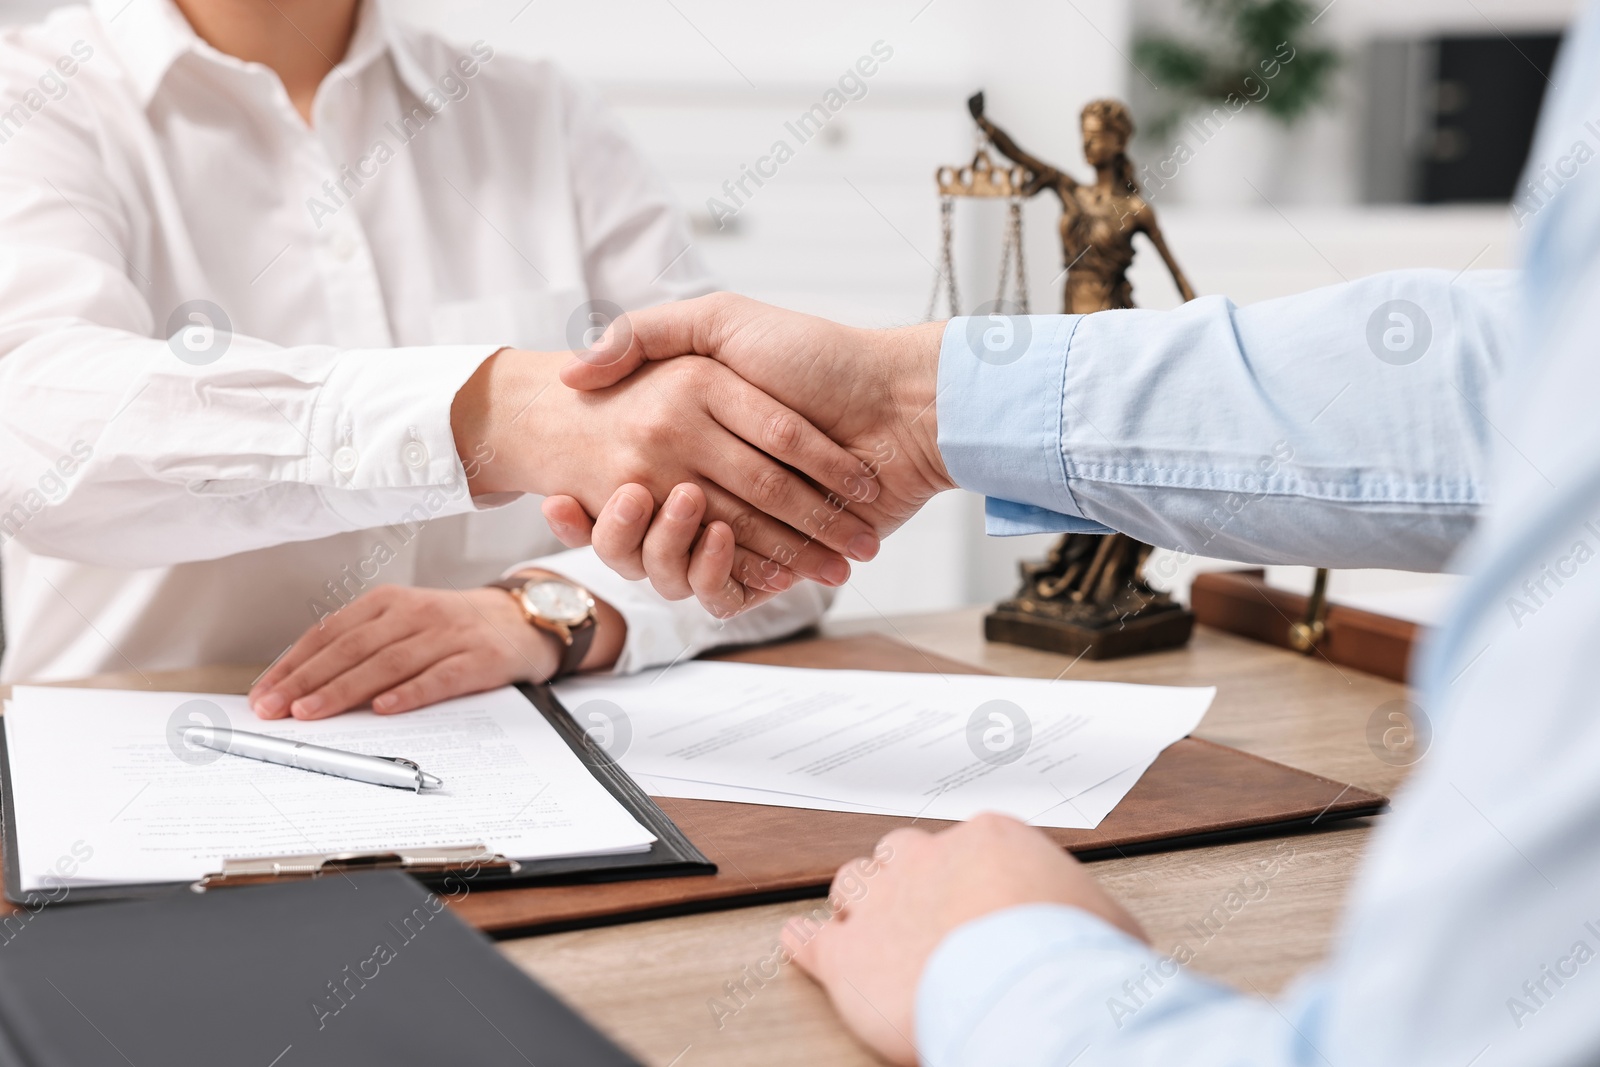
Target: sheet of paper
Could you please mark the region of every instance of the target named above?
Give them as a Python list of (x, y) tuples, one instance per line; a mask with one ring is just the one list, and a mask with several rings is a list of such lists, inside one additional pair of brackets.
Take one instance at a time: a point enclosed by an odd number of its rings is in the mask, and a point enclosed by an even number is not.
[[(804, 808), (819, 810), (892, 815), (915, 814), (849, 804), (812, 797), (805, 797), (762, 790), (640, 775), (636, 780), (652, 796)], [(1148, 769), (1147, 765), (1131, 768), (1096, 786), (1092, 787), (1029, 821), (1032, 825), (1046, 827), (1093, 829), (1115, 808)]]
[(614, 738), (628, 735), (612, 754), (635, 777), (786, 794), (800, 806), (831, 805), (939, 819), (964, 819), (989, 809), (1026, 819), (1071, 819), (1092, 829), (1109, 810), (1102, 795), (1080, 815), (1066, 802), (1151, 762), (1162, 749), (1197, 726), (1215, 690), (977, 676), (817, 670), (694, 661), (628, 678), (580, 678), (559, 683), (556, 692), (581, 725), (604, 722)]
[[(361, 711), (313, 722), (258, 720), (240, 696), (28, 687), (16, 687), (4, 717), (24, 888), (71, 883), (130, 883), (192, 880), (219, 869), (224, 858), (477, 844), (518, 860), (641, 851), (656, 840), (588, 771), (538, 711), (510, 687), (388, 718)], [(444, 789), (417, 794), (183, 746), (173, 729), (191, 725), (220, 725), (369, 754), (406, 757), (444, 780)]]

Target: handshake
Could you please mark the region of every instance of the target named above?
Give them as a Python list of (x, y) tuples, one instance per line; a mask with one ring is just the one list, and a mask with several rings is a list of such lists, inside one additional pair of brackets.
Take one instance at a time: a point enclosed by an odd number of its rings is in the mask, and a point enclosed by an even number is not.
[(667, 599), (695, 597), (714, 615), (731, 618), (806, 578), (836, 587), (849, 579), (849, 560), (870, 561), (884, 535), (898, 528), (937, 492), (954, 487), (938, 451), (935, 405), (942, 323), (876, 331), (855, 329), (725, 293), (628, 314), (614, 321), (591, 349), (571, 357), (507, 349), (490, 358), (460, 390), (451, 409), (458, 454), (489, 459), (466, 464), (473, 497), (509, 492), (539, 492), (546, 518), (558, 538), (572, 548), (591, 543), (604, 563), (631, 580), (645, 578)]

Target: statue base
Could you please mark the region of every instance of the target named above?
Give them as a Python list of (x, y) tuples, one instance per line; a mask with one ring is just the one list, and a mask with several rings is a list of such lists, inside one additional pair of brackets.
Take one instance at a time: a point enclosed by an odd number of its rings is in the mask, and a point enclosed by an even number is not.
[(1194, 623), (1194, 614), (1175, 603), (1153, 604), (1131, 615), (1085, 610), (1068, 617), (1018, 610), (1017, 601), (1004, 601), (985, 617), (985, 638), (990, 641), (1012, 644), (1091, 659), (1108, 659), (1181, 647), (1188, 642)]

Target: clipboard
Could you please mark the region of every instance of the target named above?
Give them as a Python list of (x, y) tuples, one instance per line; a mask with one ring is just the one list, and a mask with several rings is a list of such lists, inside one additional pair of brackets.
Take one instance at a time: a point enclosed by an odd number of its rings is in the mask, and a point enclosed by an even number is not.
[(215, 1067), (219, 1064), (288, 1067), (358, 1067), (370, 1064), (463, 1064), (492, 1067), (643, 1067), (639, 1062), (407, 877), (387, 871), (194, 895), (186, 893), (72, 909), (49, 909), (28, 919), (28, 937), (14, 937), (0, 954), (0, 1063), (33, 1067), (80, 1067), (134, 1062), (163, 1067)]
[(22, 890), (20, 867), (12, 861), (19, 849), (9, 757), (4, 731), (0, 729), (0, 843), (6, 901), (32, 910), (52, 903), (137, 898), (177, 891), (210, 892), (232, 886), (261, 884), (376, 869), (401, 869), (432, 889), (455, 893), (517, 886), (589, 884), (626, 880), (715, 875), (717, 868), (665, 813), (571, 718), (545, 685), (520, 684), (516, 687), (612, 796), (657, 838), (648, 851), (519, 861), (492, 853), (480, 842), (446, 842), (432, 848), (230, 858), (220, 871), (209, 873), (196, 882), (142, 883), (125, 885), (65, 886), (48, 890)]

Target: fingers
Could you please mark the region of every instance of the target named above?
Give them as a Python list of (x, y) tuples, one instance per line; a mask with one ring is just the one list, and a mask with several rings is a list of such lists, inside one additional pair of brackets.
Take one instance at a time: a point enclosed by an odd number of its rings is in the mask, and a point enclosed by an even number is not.
[[(837, 485), (854, 484), (858, 495), (870, 484), (872, 497), (877, 495), (876, 479), (867, 478), (864, 465), (793, 412), (736, 377), (728, 376), (732, 395), (710, 400), (712, 414), (731, 435), (718, 443), (705, 471), (719, 484), (754, 507), (791, 527), (808, 539), (857, 561), (871, 560), (879, 550), (879, 538), (871, 525), (845, 508), (850, 499), (838, 492), (824, 496), (790, 466), (818, 479), (829, 478)], [(714, 389), (713, 399), (723, 393)]]
[[(713, 522), (707, 527), (691, 557), (688, 574), (691, 589), (704, 608), (717, 619), (729, 619), (776, 596), (792, 581), (793, 576), (781, 571), (777, 581), (767, 581), (759, 577), (760, 565), (763, 561), (735, 545), (731, 529), (725, 523)], [(740, 575), (751, 575), (751, 581), (744, 580)]]
[[(376, 696), (418, 675), (458, 650), (441, 646), (441, 634), (436, 630), (429, 630), (386, 645), (373, 654), (347, 664), (345, 668), (291, 705), (293, 716), (302, 719), (326, 718), (365, 704)], [(399, 708), (374, 709), (394, 712)]]
[(551, 530), (562, 544), (569, 548), (585, 547), (591, 543), (594, 523), (582, 506), (575, 498), (568, 496), (550, 496), (541, 503), (541, 510)]
[(384, 613), (391, 598), (390, 587), (379, 587), (310, 627), (283, 656), (256, 681), (249, 694), (250, 705), (260, 717), (270, 719), (288, 716), (290, 702), (305, 690), (295, 689), (292, 696), (278, 691), (284, 681), (302, 668), (325, 648)]
[(688, 576), (691, 551), (700, 532), (700, 524), (706, 505), (704, 493), (698, 486), (687, 484), (672, 489), (644, 538), (641, 554), (644, 569), (656, 591), (669, 600), (682, 600), (694, 595)]
[[(671, 601), (698, 595), (705, 608), (717, 617), (731, 617), (791, 586), (795, 577), (787, 569), (765, 566), (760, 557), (735, 545), (731, 529), (724, 523), (715, 523), (703, 533), (700, 525), (706, 509), (705, 492), (690, 482), (673, 489), (646, 533), (641, 554), (646, 573), (656, 591)], [(733, 577), (735, 565), (750, 578), (749, 586)]]
[(438, 659), (415, 676), (373, 698), (373, 710), (381, 714), (392, 714), (408, 711), (439, 701), (484, 690), (501, 684), (495, 674), (492, 658), (475, 651), (462, 651)]
[(705, 486), (708, 505), (707, 517), (728, 524), (738, 544), (761, 557), (756, 566), (737, 576), (747, 584), (770, 582), (785, 567), (799, 575), (830, 586), (844, 585), (850, 576), (849, 563), (838, 554), (781, 522), (759, 511), (720, 485)]
[(631, 483), (619, 487), (603, 507), (595, 522), (593, 532), (593, 546), (599, 559), (626, 579), (637, 580), (647, 577), (642, 556), (644, 539), (648, 532), (655, 509), (655, 502), (649, 490), (641, 485)]
[(780, 932), (780, 943), (788, 951), (790, 958), (808, 974), (820, 982), (826, 982), (829, 976), (826, 964), (831, 935), (836, 932), (835, 920), (818, 925), (809, 915), (787, 920)]
[[(285, 702), (285, 712), (299, 718), (314, 718), (336, 713), (325, 709), (321, 698), (315, 698), (317, 690), (372, 656), (390, 656), (394, 645), (418, 631), (420, 624), (403, 613), (384, 612), (353, 627), (326, 644), (273, 686), (270, 695)], [(336, 710), (343, 711), (352, 705), (346, 705)]]
[[(734, 615), (772, 594), (789, 588), (795, 580), (792, 572), (748, 550), (731, 545), (731, 530), (723, 523), (732, 551), (730, 560), (722, 561), (718, 553), (722, 545), (713, 539), (710, 552), (695, 569), (691, 557), (705, 512), (705, 492), (697, 484), (683, 483), (671, 489), (660, 512), (646, 487), (632, 483), (617, 489), (594, 523), (593, 543), (597, 557), (624, 577), (634, 580), (649, 578), (656, 589), (669, 599), (683, 599), (714, 587), (720, 591), (716, 598), (700, 597), (708, 609)], [(737, 570), (750, 585), (733, 593), (723, 589), (724, 581), (716, 580), (715, 569), (718, 563), (727, 574)]]
[[(878, 494), (878, 482), (860, 460), (829, 438), (806, 419), (740, 377), (730, 377), (725, 388), (713, 389), (708, 397), (712, 414), (722, 425), (759, 450), (802, 473), (852, 503), (870, 503)], [(851, 536), (865, 532), (871, 539), (873, 555), (876, 551), (876, 537), (863, 522), (860, 530), (852, 529)], [(753, 500), (760, 507), (802, 529), (793, 521)], [(872, 557), (845, 553), (863, 561)], [(837, 545), (829, 544), (844, 549), (847, 539)]]
[[(735, 437), (729, 436), (709, 461), (707, 473), (738, 500), (739, 510), (770, 516), (780, 525), (771, 528), (766, 524), (754, 531), (787, 529), (788, 537), (778, 542), (803, 553), (804, 562), (797, 558), (792, 567), (806, 577), (819, 578), (821, 565), (842, 555), (863, 562), (876, 556), (880, 541), (870, 525), (844, 508), (844, 502), (836, 497), (825, 497), (801, 477)], [(740, 536), (740, 543), (782, 563), (788, 562), (764, 543), (753, 543)], [(724, 514), (717, 516), (733, 524), (733, 517)], [(848, 566), (839, 572), (848, 577)]]

